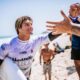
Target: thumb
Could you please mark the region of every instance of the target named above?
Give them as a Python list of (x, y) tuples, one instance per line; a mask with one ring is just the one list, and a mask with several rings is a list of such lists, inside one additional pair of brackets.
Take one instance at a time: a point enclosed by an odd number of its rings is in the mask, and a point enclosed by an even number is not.
[(71, 19), (70, 18), (66, 16), (66, 15), (61, 9), (61, 15), (65, 18), (63, 19), (69, 22), (71, 22)]

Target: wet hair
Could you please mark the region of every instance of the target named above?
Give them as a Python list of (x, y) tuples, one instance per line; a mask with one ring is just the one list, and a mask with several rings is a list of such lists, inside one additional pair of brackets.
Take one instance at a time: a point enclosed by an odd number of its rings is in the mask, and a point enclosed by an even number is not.
[(22, 23), (27, 20), (31, 21), (32, 22), (33, 22), (32, 18), (28, 16), (21, 16), (23, 17), (19, 17), (16, 21), (15, 24), (15, 28), (18, 35), (19, 33), (18, 29), (19, 31), (19, 28), (22, 28)]

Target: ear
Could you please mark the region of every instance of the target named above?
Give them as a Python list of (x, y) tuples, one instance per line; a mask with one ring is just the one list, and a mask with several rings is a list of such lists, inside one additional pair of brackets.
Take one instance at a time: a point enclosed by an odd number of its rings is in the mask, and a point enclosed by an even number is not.
[(21, 32), (21, 28), (19, 28), (18, 31)]
[(20, 28), (18, 30), (20, 33)]

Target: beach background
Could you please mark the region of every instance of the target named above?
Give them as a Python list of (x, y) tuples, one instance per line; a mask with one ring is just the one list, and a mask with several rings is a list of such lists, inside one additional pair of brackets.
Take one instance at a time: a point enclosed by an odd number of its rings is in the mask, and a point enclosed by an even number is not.
[[(60, 53), (60, 54), (55, 55), (55, 57), (52, 61), (52, 80), (79, 80), (75, 67), (73, 60), (71, 60), (71, 56), (70, 52), (71, 54), (71, 49), (66, 49), (65, 51)], [(43, 69), (41, 65), (39, 63), (39, 54), (40, 56), (39, 52), (39, 50), (36, 54), (34, 60), (35, 58), (35, 60), (32, 65), (32, 71), (31, 80), (45, 80), (44, 77), (43, 73)], [(57, 42), (60, 46), (60, 47), (64, 48), (66, 45), (71, 45), (71, 43), (68, 35), (66, 34), (64, 34), (62, 35), (52, 42)], [(52, 48), (52, 45), (49, 46)]]
[[(71, 57), (70, 53), (71, 49), (66, 49), (65, 51), (60, 53), (60, 54), (55, 55), (55, 57), (52, 61), (52, 70), (51, 74), (52, 76), (52, 80), (79, 80), (78, 77), (74, 64), (73, 60), (70, 59), (70, 55)], [(43, 68), (42, 65), (44, 64), (40, 65), (39, 62), (39, 57), (40, 53), (39, 50), (38, 50), (34, 58), (34, 61), (31, 68), (32, 68), (30, 79), (31, 80), (45, 80), (44, 77), (43, 72)], [(71, 43), (69, 39), (69, 35), (65, 34), (62, 35), (56, 39), (52, 42), (50, 43), (49, 48), (52, 48), (53, 47), (52, 44), (53, 43), (57, 42), (60, 46), (61, 47), (63, 48), (67, 45), (71, 45)], [(4, 38), (0, 39), (0, 45), (3, 43), (8, 43), (12, 38), (13, 37), (9, 38)]]
[[(33, 21), (33, 29), (34, 27), (33, 33), (36, 35), (43, 34), (41, 33), (46, 33), (46, 21), (58, 21), (63, 20), (63, 18), (60, 13), (61, 10), (63, 10), (68, 17), (69, 6), (74, 3), (80, 2), (80, 0), (0, 0), (0, 46), (3, 43), (8, 43), (13, 37), (17, 36), (15, 29), (15, 22), (18, 17), (24, 16), (28, 16), (32, 17)], [(70, 53), (71, 49), (66, 49), (64, 53), (59, 54), (58, 53), (52, 61), (52, 80), (78, 80), (78, 76), (75, 69), (74, 63), (70, 58)], [(39, 51), (37, 51), (37, 52), (34, 59), (35, 59), (35, 60), (32, 65), (32, 69), (31, 80), (44, 80), (43, 72), (42, 67), (39, 63)], [(59, 39), (52, 41), (55, 42), (57, 41), (61, 46), (63, 48), (67, 45), (71, 45), (70, 40), (69, 42), (69, 37), (66, 35), (62, 35), (62, 36), (58, 38)], [(66, 38), (63, 37), (66, 36)], [(50, 47), (51, 49), (51, 44)]]

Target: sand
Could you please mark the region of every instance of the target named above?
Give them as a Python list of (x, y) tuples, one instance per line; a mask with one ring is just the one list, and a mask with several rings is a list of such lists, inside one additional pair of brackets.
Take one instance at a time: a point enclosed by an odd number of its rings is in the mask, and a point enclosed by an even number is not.
[[(67, 49), (67, 50), (64, 51), (66, 52), (59, 54), (58, 53), (52, 61), (52, 73), (51, 71), (52, 76), (52, 80), (79, 80), (78, 77), (74, 64), (73, 60), (70, 59), (70, 53), (71, 49)], [(42, 65), (39, 64), (39, 52), (38, 52), (35, 57), (35, 60), (32, 65), (32, 69), (31, 80), (46, 80), (44, 78)]]
[[(52, 73), (51, 71), (52, 76), (52, 80), (79, 80), (75, 67), (74, 62), (75, 61), (71, 60), (71, 49), (68, 49), (64, 51), (64, 53), (57, 54), (53, 60), (52, 61)], [(37, 52), (34, 59), (35, 59), (35, 60), (32, 65), (32, 69), (31, 80), (45, 80), (44, 77), (43, 73), (43, 69), (42, 65), (39, 64), (39, 57), (40, 53), (38, 52)], [(70, 37), (65, 34), (64, 34), (57, 39), (52, 42), (54, 43), (55, 42), (59, 43), (59, 45), (63, 48), (67, 45), (71, 45), (71, 43), (69, 38)], [(51, 48), (52, 48), (51, 44), (50, 47)]]
[[(73, 60), (70, 59), (70, 55), (71, 49), (67, 49), (67, 50), (64, 51), (66, 52), (59, 54), (58, 53), (52, 61), (52, 70), (51, 74), (52, 76), (51, 80), (79, 80), (78, 77), (74, 64)], [(34, 61), (32, 65), (32, 70), (30, 80), (46, 80), (44, 78), (42, 65), (39, 64), (39, 55), (40, 55), (39, 51), (38, 51), (35, 56), (34, 59)], [(56, 40), (52, 41), (55, 42), (56, 42), (60, 44), (63, 49), (65, 45), (69, 44), (70, 46), (69, 36), (68, 36), (65, 34), (63, 35)], [(0, 40), (0, 44), (4, 43), (2, 42), (7, 42), (11, 40), (5, 39), (7, 40)], [(50, 48), (52, 48), (51, 45)]]

